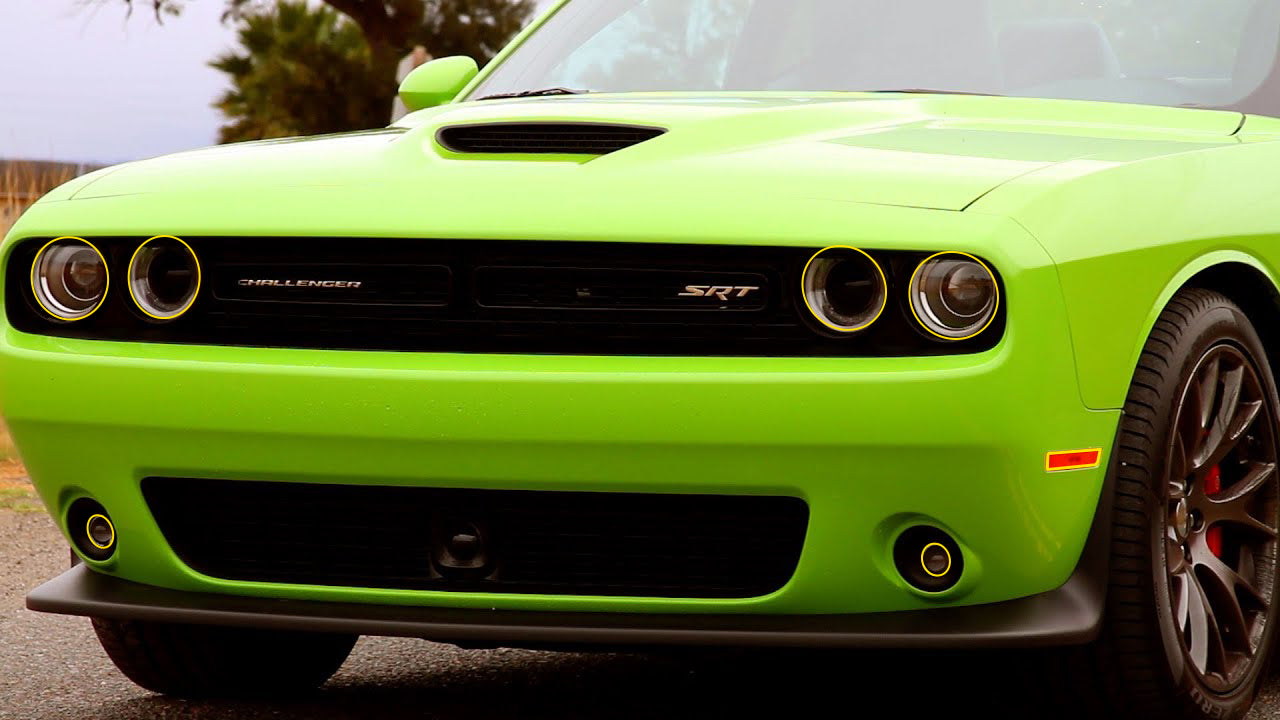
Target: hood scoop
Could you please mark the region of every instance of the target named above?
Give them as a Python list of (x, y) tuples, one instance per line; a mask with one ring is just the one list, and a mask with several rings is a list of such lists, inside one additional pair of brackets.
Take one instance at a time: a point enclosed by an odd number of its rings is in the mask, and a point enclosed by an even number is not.
[(647, 141), (666, 133), (665, 129), (654, 127), (598, 123), (525, 122), (508, 122), (446, 126), (437, 132), (437, 142), (448, 151), (461, 154), (549, 154), (606, 155)]

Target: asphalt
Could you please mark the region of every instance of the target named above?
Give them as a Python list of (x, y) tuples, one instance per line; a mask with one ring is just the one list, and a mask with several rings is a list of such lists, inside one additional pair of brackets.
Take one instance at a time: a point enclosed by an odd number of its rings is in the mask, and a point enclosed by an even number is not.
[[(1026, 658), (1008, 653), (923, 654), (919, 653), (832, 654), (754, 653), (577, 654), (506, 649), (468, 650), (418, 640), (363, 638), (339, 673), (317, 693), (285, 702), (184, 702), (156, 696), (134, 686), (117, 673), (96, 642), (87, 619), (34, 614), (22, 607), (25, 592), (67, 567), (67, 550), (50, 519), (30, 506), (0, 506), (0, 720), (119, 720), (303, 718), (307, 720), (429, 718), (443, 720), (625, 718), (771, 718), (817, 715), (931, 717), (1036, 717), (1043, 699), (1012, 693)], [(1249, 719), (1280, 718), (1280, 671), (1273, 671)]]

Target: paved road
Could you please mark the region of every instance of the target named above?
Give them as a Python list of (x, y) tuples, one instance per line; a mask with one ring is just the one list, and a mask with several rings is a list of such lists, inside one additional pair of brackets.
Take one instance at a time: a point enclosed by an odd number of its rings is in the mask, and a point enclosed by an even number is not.
[[(443, 720), (488, 720), (492, 718), (663, 718), (766, 718), (859, 713), (888, 701), (900, 702), (905, 716), (955, 717), (958, 708), (988, 716), (1033, 716), (998, 702), (1004, 675), (1017, 660), (1004, 655), (967, 654), (959, 656), (900, 654), (809, 656), (769, 654), (737, 655), (597, 655), (510, 650), (470, 651), (415, 640), (363, 639), (339, 674), (314, 696), (286, 703), (190, 703), (159, 698), (135, 687), (117, 673), (97, 645), (86, 620), (30, 613), (21, 607), (24, 592), (66, 567), (66, 549), (44, 513), (0, 509), (0, 719), (31, 720), (160, 720), (170, 718), (281, 718), (387, 720), (428, 717)], [(1251, 718), (1280, 718), (1280, 672), (1275, 672)]]

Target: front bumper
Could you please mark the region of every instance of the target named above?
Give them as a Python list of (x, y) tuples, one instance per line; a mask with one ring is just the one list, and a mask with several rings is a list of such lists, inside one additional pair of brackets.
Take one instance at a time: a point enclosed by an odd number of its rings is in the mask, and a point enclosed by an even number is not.
[[(110, 511), (118, 532), (118, 550), (111, 562), (90, 564), (99, 574), (176, 592), (334, 603), (516, 611), (726, 615), (854, 615), (1000, 603), (1061, 589), (1079, 563), (1105, 478), (1103, 468), (1046, 474), (1046, 451), (1112, 446), (1119, 411), (1091, 412), (1081, 404), (1061, 298), (1051, 265), (1025, 270), (1009, 283), (1009, 329), (998, 347), (979, 355), (911, 358), (691, 358), (518, 356), (385, 353), (158, 345), (71, 340), (22, 334), (8, 327), (0, 337), (0, 391), (6, 418), (40, 495), (66, 531), (65, 510), (78, 497), (90, 495)], [(536, 595), (398, 590), (229, 581), (196, 573), (172, 552), (141, 495), (140, 481), (150, 476), (456, 488), (796, 496), (810, 505), (809, 529), (795, 574), (783, 588), (762, 598), (728, 599)], [(889, 547), (897, 531), (923, 521), (954, 534), (965, 553), (965, 575), (954, 589), (934, 596), (913, 591), (895, 572)]]

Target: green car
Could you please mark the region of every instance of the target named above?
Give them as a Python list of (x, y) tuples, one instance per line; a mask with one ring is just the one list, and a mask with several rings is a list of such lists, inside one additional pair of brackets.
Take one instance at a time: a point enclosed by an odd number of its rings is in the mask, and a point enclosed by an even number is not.
[(42, 498), (75, 550), (73, 568), (29, 594), (30, 609), (91, 617), (107, 654), (141, 687), (184, 696), (294, 691), (324, 683), (362, 634), (419, 637), (477, 647), (1037, 648), (1074, 671), (1041, 673), (1045, 683), (1071, 681), (1071, 700), (1118, 718), (1239, 717), (1250, 707), (1275, 640), (1278, 569), (1280, 404), (1272, 362), (1280, 360), (1280, 3), (1264, 0), (1171, 3), (1155, 0), (562, 0), (480, 72), (469, 58), (441, 58), (412, 72), (399, 91), (411, 113), (384, 130), (218, 147), (104, 169), (62, 185), (24, 215), (3, 243), (2, 412)]

